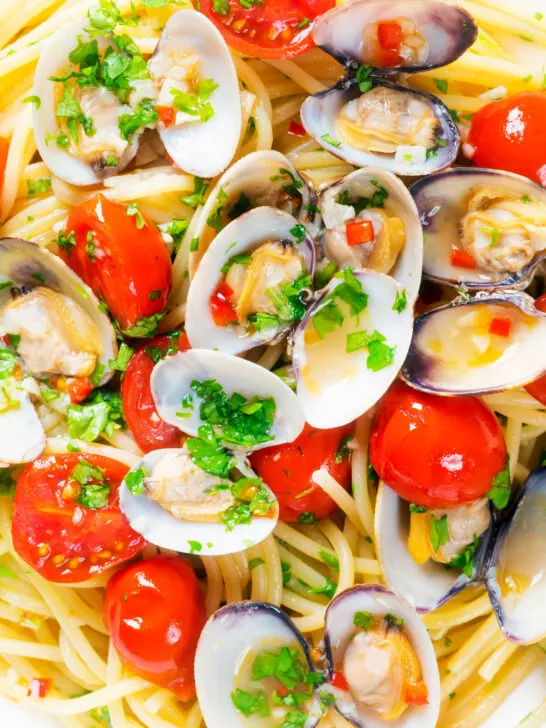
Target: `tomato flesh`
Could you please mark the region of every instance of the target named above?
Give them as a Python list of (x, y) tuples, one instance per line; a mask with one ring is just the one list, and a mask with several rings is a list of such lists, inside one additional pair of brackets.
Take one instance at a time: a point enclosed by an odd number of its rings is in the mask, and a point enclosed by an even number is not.
[(299, 123), (292, 120), (289, 125), (288, 130), (288, 134), (300, 137), (304, 137), (306, 135), (306, 131), (302, 124)]
[(156, 106), (157, 111), (159, 120), (167, 127), (173, 125), (175, 118), (175, 108), (168, 106)]
[(210, 298), (209, 306), (214, 322), (217, 326), (222, 327), (238, 320), (238, 316), (234, 306), (229, 300), (235, 291), (225, 282), (218, 286)]
[(475, 259), (469, 254), (465, 251), (458, 249), (453, 249), (451, 255), (450, 261), (452, 266), (459, 267), (469, 269), (475, 269), (477, 266)]
[(178, 428), (163, 421), (159, 416), (152, 395), (150, 381), (155, 362), (147, 351), (153, 352), (153, 347), (165, 352), (173, 348), (177, 351), (184, 351), (190, 348), (186, 334), (181, 334), (177, 337), (165, 335), (155, 338), (140, 348), (131, 359), (124, 376), (121, 389), (124, 415), (127, 424), (138, 446), (146, 453), (156, 449), (181, 447), (182, 434)]
[(379, 22), (377, 28), (378, 41), (383, 50), (398, 51), (402, 40), (402, 29), (399, 23), (392, 21), (387, 21), (385, 22)]
[(361, 220), (363, 221), (358, 221), (346, 223), (346, 230), (347, 244), (350, 246), (354, 246), (373, 241), (374, 239), (374, 232), (373, 223), (368, 220)]
[(200, 0), (200, 10), (215, 24), (231, 47), (248, 56), (255, 56), (261, 58), (291, 58), (313, 47), (312, 33), (313, 23), (316, 17), (335, 7), (335, 0), (267, 0), (245, 7), (237, 0), (229, 0), (219, 3), (214, 0)]
[(546, 186), (546, 136), (544, 132), (544, 118), (546, 118), (546, 94), (529, 92), (516, 95), (486, 105), (474, 115), (467, 141), (473, 151), (472, 162), (477, 166), (498, 169), (521, 174), (530, 178), (541, 184)]
[(0, 194), (1, 194), (3, 187), (6, 166), (10, 143), (9, 139), (4, 137), (0, 137)]
[[(72, 210), (67, 221), (66, 232), (75, 231), (76, 245), (69, 250), (61, 249), (59, 254), (68, 264), (106, 303), (113, 316), (124, 330), (132, 329), (140, 319), (145, 319), (162, 313), (166, 304), (172, 280), (172, 265), (167, 248), (158, 230), (152, 222), (136, 215), (128, 215), (127, 206), (111, 201), (100, 194)], [(88, 248), (90, 239), (94, 248), (93, 260), (89, 255)]]
[[(546, 405), (546, 375), (544, 375), (529, 384), (525, 386), (525, 390), (538, 401), (545, 405)], [(546, 294), (543, 294), (535, 300), (535, 307), (541, 312), (546, 313)]]
[(510, 334), (511, 328), (512, 323), (510, 319), (499, 317), (494, 317), (491, 321), (489, 327), (489, 333), (500, 336), (507, 338)]
[[(118, 461), (98, 455), (73, 453), (39, 458), (25, 467), (17, 483), (12, 524), (13, 543), (18, 555), (50, 582), (79, 582), (135, 556), (145, 544), (144, 539), (130, 527), (119, 508), (118, 488), (129, 468)], [(70, 478), (75, 467), (82, 460), (102, 469), (110, 490), (107, 507), (96, 509), (89, 509), (80, 504), (77, 498), (77, 485)]]
[(331, 476), (348, 491), (351, 483), (351, 466), (348, 454), (341, 458), (340, 444), (354, 434), (353, 424), (328, 430), (314, 430), (308, 424), (294, 442), (262, 449), (252, 454), (250, 460), (253, 468), (275, 494), (279, 501), (281, 521), (298, 522), (303, 514), (312, 514), (317, 519), (326, 518), (338, 509), (336, 503), (318, 486), (311, 479), (313, 472), (321, 468), (327, 469)]
[(184, 701), (195, 697), (193, 665), (198, 638), (206, 620), (203, 592), (191, 566), (181, 558), (160, 556), (130, 565), (116, 573), (107, 585), (103, 610), (103, 617), (113, 642), (119, 654), (135, 673), (155, 684), (169, 689)]
[(72, 404), (77, 404), (83, 401), (91, 392), (94, 388), (88, 377), (77, 377), (79, 378), (74, 378), (68, 383), (67, 388), (70, 398)]
[(443, 397), (414, 390), (402, 382), (396, 382), (381, 400), (372, 428), (370, 440), (370, 460), (381, 479), (404, 499), (426, 508), (440, 508), (454, 506), (472, 501), (485, 495), (491, 487), (494, 476), (504, 468), (506, 461), (506, 448), (502, 430), (493, 412), (478, 397)]

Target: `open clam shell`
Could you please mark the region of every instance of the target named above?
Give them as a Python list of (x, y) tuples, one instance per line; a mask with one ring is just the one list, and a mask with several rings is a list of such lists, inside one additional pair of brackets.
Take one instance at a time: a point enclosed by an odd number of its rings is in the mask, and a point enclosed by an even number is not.
[[(490, 221), (496, 216), (500, 225), (511, 218), (516, 222), (528, 214), (530, 226), (536, 231), (536, 221), (533, 216), (534, 205), (546, 206), (546, 190), (531, 180), (515, 174), (491, 169), (461, 168), (439, 173), (418, 181), (411, 186), (410, 191), (418, 208), (425, 235), (423, 274), (442, 283), (477, 290), (522, 287), (527, 285), (546, 254), (546, 231), (537, 239), (537, 233), (523, 228), (508, 235), (502, 234), (497, 241), (492, 238), (495, 228), (485, 227), (486, 220), (480, 222), (479, 215), (484, 213)], [(517, 265), (518, 258), (514, 258), (514, 269), (498, 269), (492, 264), (484, 265), (476, 260), (472, 268), (473, 259), (461, 260), (459, 265), (453, 253), (458, 240), (463, 253), (467, 252), (462, 240), (465, 218), (472, 227), (474, 236), (482, 236), (481, 246), (476, 249), (481, 257), (501, 262), (500, 255), (512, 248), (516, 254), (523, 244), (528, 247), (531, 260)], [(484, 199), (482, 205), (476, 209), (473, 205), (472, 218), (467, 218), (470, 200), (477, 199), (483, 189)], [(495, 195), (506, 196), (508, 203), (505, 210), (495, 204)], [(542, 240), (543, 249), (532, 254), (534, 240), (538, 243)]]
[(153, 78), (153, 68), (175, 66), (178, 57), (195, 55), (199, 60), (199, 76), (201, 80), (211, 79), (218, 85), (208, 100), (214, 111), (213, 117), (203, 121), (191, 121), (178, 125), (164, 126), (159, 124), (159, 133), (168, 153), (176, 165), (190, 174), (205, 178), (217, 176), (229, 165), (238, 145), (241, 125), (241, 112), (237, 74), (230, 52), (220, 32), (206, 16), (192, 9), (184, 9), (173, 14), (166, 23), (150, 64), (150, 70)]
[(487, 561), (485, 577), (487, 587), (499, 624), (507, 638), (522, 644), (532, 644), (546, 637), (546, 610), (544, 606), (546, 601), (546, 468), (539, 468), (531, 473), (525, 483), (517, 505), (509, 520), (500, 528)]
[(374, 525), (378, 555), (386, 581), (391, 588), (410, 602), (419, 613), (427, 613), (438, 608), (476, 579), (483, 561), (488, 535), (482, 537), (481, 545), (475, 557), (473, 573), (470, 578), (456, 569), (447, 570), (444, 565), (431, 560), (421, 565), (415, 562), (408, 550), (408, 542), (410, 518), (409, 503), (400, 498), (391, 488), (381, 482), (377, 496)]
[[(237, 677), (256, 653), (266, 650), (277, 650), (283, 646), (299, 649), (310, 670), (312, 666), (307, 643), (290, 619), (278, 608), (268, 603), (247, 601), (230, 604), (218, 610), (207, 622), (199, 638), (194, 664), (197, 695), (206, 725), (210, 728), (238, 728), (246, 722), (241, 713), (235, 709), (231, 696), (238, 683)], [(320, 718), (320, 711), (314, 703), (310, 709), (306, 709), (307, 717), (304, 728), (314, 728)], [(252, 682), (254, 690), (258, 683)]]
[(16, 388), (8, 394), (11, 400), (16, 400), (20, 405), (16, 408), (9, 409), (0, 414), (0, 468), (32, 461), (40, 455), (46, 444), (46, 436), (41, 422), (27, 392)]
[[(335, 228), (341, 219), (343, 225), (346, 220), (346, 215), (340, 216), (340, 200), (360, 201), (364, 198), (369, 200), (368, 207), (373, 208), (374, 195), (381, 196), (376, 193), (381, 186), (388, 194), (381, 203), (381, 208), (387, 216), (400, 218), (405, 228), (405, 242), (393, 268), (385, 272), (395, 279), (406, 291), (408, 300), (411, 304), (416, 300), (420, 286), (423, 255), (423, 237), (417, 209), (406, 187), (397, 177), (381, 168), (367, 167), (355, 171), (322, 191), (319, 197), (319, 204), (325, 229), (322, 238), (327, 256), (339, 265), (355, 265), (352, 261), (353, 253), (359, 246), (352, 248), (344, 246), (339, 252), (334, 244), (329, 244), (329, 231)], [(369, 267), (357, 265), (353, 267)]]
[[(342, 661), (345, 651), (354, 632), (354, 617), (357, 612), (368, 612), (374, 617), (384, 617), (388, 615), (403, 620), (403, 628), (420, 662), (423, 678), (428, 690), (428, 703), (421, 706), (412, 706), (396, 720), (388, 723), (399, 728), (434, 728), (437, 722), (440, 704), (440, 683), (437, 663), (432, 643), (423, 623), (413, 608), (406, 600), (382, 586), (370, 584), (352, 587), (335, 598), (326, 609), (324, 641), (330, 676)], [(357, 706), (349, 693), (336, 701), (336, 709), (351, 723), (359, 728), (384, 728), (386, 722), (373, 711), (361, 705)]]
[[(436, 126), (429, 148), (419, 145), (404, 146), (397, 147), (396, 153), (387, 153), (367, 151), (353, 146), (343, 139), (336, 127), (338, 118), (346, 105), (363, 97), (357, 81), (343, 80), (335, 87), (308, 97), (301, 106), (301, 118), (306, 131), (314, 138), (317, 143), (334, 155), (355, 166), (377, 166), (402, 176), (415, 176), (426, 175), (449, 166), (456, 158), (459, 146), (459, 136), (457, 128), (446, 106), (433, 95), (396, 85), (380, 78), (374, 78), (373, 90), (382, 89), (392, 98), (393, 102), (404, 106), (408, 115), (427, 113), (432, 112)], [(377, 113), (386, 113), (384, 107), (378, 106)], [(406, 153), (399, 155), (398, 150), (405, 150)]]
[(249, 255), (261, 245), (269, 241), (287, 243), (300, 259), (304, 270), (312, 276), (314, 272), (315, 260), (314, 243), (307, 234), (301, 241), (294, 233), (298, 228), (297, 220), (290, 215), (272, 207), (262, 207), (251, 210), (227, 225), (216, 237), (204, 255), (192, 281), (188, 296), (185, 322), (187, 334), (192, 347), (216, 349), (231, 354), (237, 354), (256, 346), (269, 342), (286, 333), (292, 326), (290, 322), (259, 331), (250, 324), (243, 326), (240, 322), (218, 327), (210, 310), (210, 299), (225, 274), (221, 271), (234, 256)]
[(470, 14), (456, 5), (449, 5), (432, 0), (356, 0), (337, 7), (321, 16), (314, 25), (313, 38), (317, 45), (341, 62), (351, 67), (367, 64), (378, 68), (382, 65), (375, 58), (366, 33), (367, 26), (383, 21), (409, 21), (414, 27), (422, 46), (414, 58), (404, 59), (397, 65), (390, 66), (384, 72), (402, 71), (406, 73), (422, 71), (446, 65), (454, 61), (473, 44), (477, 37), (478, 29)]
[[(250, 399), (256, 396), (260, 398), (273, 398), (276, 406), (273, 425), (271, 429), (272, 440), (255, 445), (253, 449), (291, 442), (301, 433), (305, 423), (304, 414), (296, 396), (282, 380), (268, 370), (254, 363), (220, 352), (201, 349), (193, 349), (186, 352), (178, 353), (159, 362), (154, 368), (151, 379), (151, 390), (160, 418), (191, 436), (197, 435), (199, 427), (205, 423), (200, 414), (200, 399), (192, 390), (191, 385), (194, 380), (202, 381), (215, 380), (222, 386), (228, 395), (238, 393)], [(184, 413), (184, 417), (176, 416), (181, 409), (183, 399), (189, 396), (193, 398), (193, 409)]]
[[(142, 535), (147, 541), (162, 548), (184, 553), (198, 553), (202, 555), (219, 555), (235, 553), (261, 542), (272, 532), (277, 522), (278, 507), (265, 517), (254, 517), (250, 523), (238, 524), (231, 531), (219, 520), (203, 521), (180, 519), (147, 495), (145, 491), (137, 494), (131, 492), (124, 481), (120, 488), (120, 507), (132, 528)], [(149, 452), (129, 471), (133, 473), (140, 468), (153, 475), (154, 467), (166, 458), (174, 458), (184, 450), (163, 449)], [(256, 475), (243, 455), (235, 453), (236, 466), (242, 477), (256, 478)], [(264, 484), (268, 492), (270, 502), (276, 504), (276, 498), (270, 489)]]
[(536, 309), (531, 298), (525, 294), (516, 291), (475, 297), (472, 301), (452, 304), (433, 310), (416, 319), (414, 336), (401, 373), (408, 384), (420, 390), (438, 394), (453, 395), (480, 394), (508, 389), (526, 384), (542, 375), (546, 370), (546, 316)]
[[(293, 360), (296, 373), (298, 398), (305, 413), (305, 419), (313, 427), (324, 429), (340, 426), (351, 422), (368, 410), (380, 399), (397, 375), (409, 349), (413, 329), (412, 308), (407, 305), (398, 311), (394, 305), (403, 293), (403, 287), (390, 277), (372, 270), (354, 271), (354, 286), (368, 296), (367, 304), (358, 315), (353, 315), (352, 310), (336, 292), (337, 286), (348, 286), (343, 277), (335, 277), (321, 293), (319, 298), (310, 308), (294, 334)], [(367, 335), (372, 337), (380, 333), (382, 342), (391, 352), (379, 347), (386, 357), (377, 368), (373, 362), (372, 350), (364, 344)], [(329, 330), (324, 331), (318, 322), (330, 312), (337, 321)]]

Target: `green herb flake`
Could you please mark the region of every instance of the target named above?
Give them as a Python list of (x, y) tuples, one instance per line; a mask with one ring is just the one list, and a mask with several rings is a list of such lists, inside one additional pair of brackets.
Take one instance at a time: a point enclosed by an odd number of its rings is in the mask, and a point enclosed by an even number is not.
[(353, 624), (358, 627), (364, 629), (364, 631), (369, 631), (375, 620), (374, 616), (370, 612), (366, 611), (357, 611), (354, 615)]
[(440, 79), (434, 78), (433, 80), (436, 87), (441, 93), (446, 94), (448, 90), (448, 84), (447, 80)]
[(132, 202), (126, 206), (126, 215), (135, 218), (136, 226), (139, 230), (144, 228), (147, 224), (136, 203)]
[(40, 108), (41, 104), (41, 100), (39, 96), (33, 95), (31, 95), (26, 97), (22, 100), (24, 104), (25, 103), (34, 103), (36, 107), (37, 111)]
[(356, 76), (356, 82), (358, 83), (361, 93), (365, 93), (369, 91), (373, 86), (373, 82), (371, 76), (373, 71), (373, 67), (369, 65), (362, 65), (357, 69)]
[(51, 191), (51, 177), (44, 177), (46, 178), (30, 179), (26, 179), (27, 188), (29, 197), (33, 197), (37, 195), (45, 194)]
[(319, 523), (319, 518), (318, 520), (313, 512), (304, 512), (299, 515), (298, 519), (298, 523), (302, 525), (315, 525)]
[[(232, 702), (237, 711), (246, 716), (250, 716), (256, 714), (262, 717), (268, 717), (271, 713), (268, 705), (266, 693), (261, 689), (251, 693), (238, 688), (230, 694)], [(218, 4), (219, 0), (214, 0), (214, 4)]]
[(407, 292), (405, 288), (401, 292), (397, 291), (395, 300), (391, 310), (401, 313), (406, 309), (407, 305)]
[(108, 363), (110, 368), (111, 369), (116, 371), (125, 372), (130, 361), (134, 353), (134, 350), (124, 342), (123, 342), (120, 347), (115, 359), (110, 359)]
[(492, 488), (488, 491), (487, 496), (498, 510), (503, 510), (508, 504), (511, 493), (511, 481), (509, 456), (507, 459), (504, 469), (495, 475), (492, 482)]
[(194, 192), (190, 195), (185, 196), (180, 199), (185, 204), (194, 209), (201, 205), (203, 205), (205, 200), (204, 196), (210, 184), (200, 177), (194, 177)]
[(448, 520), (447, 515), (443, 515), (440, 519), (436, 519), (435, 515), (431, 515), (430, 530), (430, 537), (433, 550), (437, 552), (440, 547), (441, 546), (449, 541), (450, 535), (449, 537)]
[(142, 465), (135, 470), (128, 473), (124, 480), (125, 484), (130, 492), (134, 495), (141, 494), (144, 490), (144, 479), (149, 476), (149, 473)]
[(331, 554), (321, 549), (319, 551), (319, 555), (322, 561), (326, 564), (335, 572), (339, 572), (339, 559), (333, 554)]
[(254, 570), (256, 568), (261, 565), (265, 564), (265, 562), (262, 558), (256, 557), (257, 558), (250, 559), (248, 563), (248, 567), (250, 571)]
[(200, 542), (193, 540), (188, 540), (188, 544), (190, 548), (190, 554), (202, 552), (202, 545)]
[(420, 514), (426, 513), (428, 511), (425, 507), (418, 505), (414, 503), (410, 503), (409, 505), (409, 509), (411, 513)]
[(321, 139), (325, 141), (327, 143), (335, 147), (339, 147), (341, 146), (341, 142), (335, 139), (328, 133), (321, 135)]
[(351, 455), (351, 449), (348, 444), (353, 440), (353, 435), (348, 435), (341, 439), (338, 444), (336, 449), (335, 456), (335, 463), (338, 464), (344, 461), (349, 459)]

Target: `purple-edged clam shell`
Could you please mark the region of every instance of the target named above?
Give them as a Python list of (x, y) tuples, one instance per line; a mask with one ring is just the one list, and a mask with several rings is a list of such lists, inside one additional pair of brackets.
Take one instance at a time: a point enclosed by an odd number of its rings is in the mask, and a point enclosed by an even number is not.
[(342, 63), (355, 68), (359, 65), (375, 65), (366, 53), (364, 35), (364, 30), (369, 23), (380, 21), (395, 21), (399, 19), (410, 19), (414, 21), (421, 36), (425, 39), (427, 50), (424, 59), (418, 63), (392, 67), (383, 70), (386, 74), (401, 71), (407, 73), (416, 72), (444, 66), (454, 61), (473, 44), (477, 37), (478, 29), (471, 15), (460, 7), (430, 0), (353, 0), (331, 10), (316, 21), (313, 31), (313, 42)]
[(508, 521), (501, 527), (487, 560), (485, 580), (492, 604), (500, 626), (507, 638), (522, 644), (533, 644), (546, 636), (546, 469), (542, 467), (532, 472), (527, 479), (514, 511)]
[(390, 587), (410, 602), (419, 613), (427, 613), (436, 609), (449, 600), (477, 578), (485, 555), (486, 545), (490, 539), (491, 528), (480, 540), (480, 545), (475, 556), (472, 576), (468, 577), (457, 569), (446, 569), (444, 565), (431, 560), (424, 564), (417, 564), (409, 553), (408, 542), (410, 518), (409, 505), (385, 484), (380, 484), (377, 496), (375, 515), (375, 533), (378, 555), (385, 578)]
[(474, 168), (457, 168), (429, 176), (414, 183), (409, 190), (416, 203), (425, 235), (423, 274), (427, 277), (445, 284), (476, 290), (508, 288), (519, 288), (527, 286), (546, 254), (542, 252), (537, 253), (534, 259), (520, 270), (513, 273), (503, 273), (477, 268), (473, 269), (457, 267), (451, 263), (452, 246), (460, 237), (460, 223), (467, 211), (465, 203), (473, 188), (486, 187), (539, 201), (546, 206), (546, 189), (525, 177), (497, 170)]
[(258, 207), (233, 220), (217, 235), (201, 260), (192, 280), (187, 299), (185, 323), (187, 335), (192, 347), (216, 349), (229, 354), (239, 354), (251, 348), (271, 342), (288, 332), (293, 325), (289, 323), (249, 335), (240, 325), (217, 326), (211, 312), (209, 302), (223, 275), (221, 270), (233, 256), (251, 252), (265, 242), (278, 240), (291, 242), (300, 256), (306, 270), (312, 277), (315, 267), (315, 244), (306, 232), (302, 241), (294, 234), (302, 224), (286, 212), (270, 207)]
[[(319, 429), (327, 429), (351, 422), (370, 409), (386, 391), (399, 372), (410, 345), (413, 327), (412, 306), (408, 305), (400, 312), (392, 307), (403, 291), (403, 287), (390, 276), (369, 269), (352, 271), (368, 296), (367, 306), (359, 316), (352, 315), (348, 307), (336, 297), (335, 302), (341, 307), (344, 318), (342, 327), (336, 327), (321, 339), (315, 331), (312, 318), (331, 300), (337, 286), (343, 283), (343, 278), (336, 277), (320, 292), (318, 300), (310, 307), (294, 334), (293, 349), (293, 363), (296, 375), (298, 399), (304, 411), (306, 422)], [(395, 347), (391, 363), (376, 371), (368, 367), (368, 349), (363, 348), (347, 353), (347, 335), (364, 330), (372, 334), (375, 330), (384, 336), (386, 345)]]
[[(516, 291), (486, 295), (478, 294), (473, 300), (453, 303), (430, 311), (415, 320), (413, 338), (401, 373), (406, 382), (416, 389), (436, 394), (451, 395), (471, 395), (499, 391), (527, 384), (546, 372), (546, 316), (534, 307), (532, 297)], [(491, 307), (491, 316), (496, 317), (509, 317), (512, 321), (508, 338), (497, 337), (508, 345), (494, 361), (485, 360), (481, 365), (472, 360), (476, 355), (473, 342), (477, 339), (483, 340), (484, 335), (468, 317), (477, 305)], [(465, 352), (465, 342), (452, 343), (456, 331), (464, 331), (469, 347), (468, 361), (460, 358)], [(440, 338), (443, 351), (438, 353)], [(454, 364), (452, 356), (460, 357)]]
[[(415, 610), (407, 601), (384, 586), (370, 584), (355, 586), (343, 592), (330, 603), (326, 611), (324, 642), (330, 677), (334, 670), (342, 670), (345, 651), (349, 642), (357, 630), (354, 625), (354, 616), (356, 612), (368, 612), (379, 618), (389, 614), (402, 619), (404, 631), (411, 643), (420, 662), (423, 678), (428, 690), (428, 704), (420, 706), (410, 706), (407, 710), (394, 724), (400, 728), (434, 728), (437, 722), (440, 704), (440, 682), (437, 662), (431, 640), (423, 623)], [(351, 723), (359, 728), (384, 728), (386, 722), (372, 710), (354, 702), (349, 692), (336, 701), (336, 709)]]
[[(320, 145), (334, 155), (355, 166), (377, 166), (402, 176), (414, 176), (427, 175), (449, 166), (456, 158), (459, 146), (459, 135), (458, 130), (446, 106), (436, 96), (409, 88), (398, 86), (387, 81), (375, 79), (374, 87), (381, 86), (391, 90), (410, 95), (420, 99), (431, 107), (440, 125), (438, 138), (444, 146), (434, 146), (434, 154), (429, 154), (424, 162), (408, 161), (396, 161), (394, 154), (368, 152), (359, 150), (349, 145), (337, 134), (335, 121), (345, 104), (362, 95), (359, 86), (354, 82), (344, 80), (332, 88), (308, 97), (301, 106), (301, 119), (306, 130), (315, 140)], [(323, 138), (328, 134), (334, 143), (330, 143)]]
[[(230, 696), (234, 688), (233, 680), (245, 655), (254, 647), (259, 651), (277, 649), (282, 646), (299, 643), (307, 661), (309, 669), (313, 669), (307, 642), (286, 614), (274, 605), (264, 602), (246, 601), (227, 605), (216, 612), (210, 617), (200, 635), (194, 662), (196, 691), (205, 723), (208, 728), (240, 728), (243, 722), (241, 714), (235, 710)], [(314, 700), (308, 712), (305, 728), (313, 728), (318, 723), (321, 713), (318, 701)]]

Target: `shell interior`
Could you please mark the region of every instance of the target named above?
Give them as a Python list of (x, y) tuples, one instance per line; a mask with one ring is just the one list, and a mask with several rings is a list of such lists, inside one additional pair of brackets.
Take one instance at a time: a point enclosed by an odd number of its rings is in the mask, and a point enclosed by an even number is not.
[(0, 414), (0, 467), (18, 464), (32, 461), (40, 455), (46, 444), (46, 436), (41, 422), (27, 392), (20, 390), (16, 390), (10, 393), (10, 397), (19, 401), (20, 405), (17, 409), (10, 409)]

